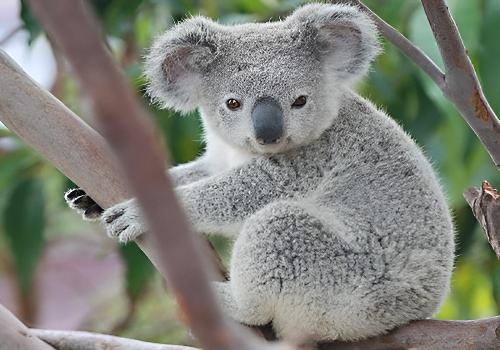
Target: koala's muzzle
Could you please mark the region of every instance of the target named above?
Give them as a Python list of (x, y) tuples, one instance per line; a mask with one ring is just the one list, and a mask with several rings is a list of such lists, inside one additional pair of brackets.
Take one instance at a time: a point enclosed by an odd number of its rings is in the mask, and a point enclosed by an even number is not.
[(279, 143), (280, 142), (284, 132), (283, 113), (282, 109), (279, 103), (274, 98), (265, 97), (256, 101), (252, 111), (252, 118), (255, 135), (257, 142), (263, 145)]

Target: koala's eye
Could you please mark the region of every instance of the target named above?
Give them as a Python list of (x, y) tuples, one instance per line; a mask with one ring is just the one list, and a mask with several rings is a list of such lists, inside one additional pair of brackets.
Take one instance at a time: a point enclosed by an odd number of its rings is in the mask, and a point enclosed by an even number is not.
[(292, 107), (295, 108), (299, 108), (303, 107), (306, 103), (307, 101), (307, 97), (303, 95), (301, 95), (292, 103)]
[(226, 106), (231, 110), (235, 110), (241, 107), (241, 103), (238, 100), (234, 99), (231, 98), (226, 101)]

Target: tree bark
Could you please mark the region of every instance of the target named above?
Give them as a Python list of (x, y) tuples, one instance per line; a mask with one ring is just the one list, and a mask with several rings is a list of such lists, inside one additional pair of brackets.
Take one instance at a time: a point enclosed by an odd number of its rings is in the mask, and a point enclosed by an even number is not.
[(480, 188), (472, 187), (465, 191), (464, 195), (473, 212), (474, 215), (481, 225), (485, 233), (490, 244), (495, 252), (498, 259), (500, 259), (500, 194), (498, 194), (497, 190), (492, 188), (490, 184), (485, 180)]
[(0, 303), (0, 350), (14, 350), (12, 349), (26, 350), (30, 349), (37, 350), (57, 350), (37, 337), (32, 335), (30, 330), (11, 313), (4, 307)]

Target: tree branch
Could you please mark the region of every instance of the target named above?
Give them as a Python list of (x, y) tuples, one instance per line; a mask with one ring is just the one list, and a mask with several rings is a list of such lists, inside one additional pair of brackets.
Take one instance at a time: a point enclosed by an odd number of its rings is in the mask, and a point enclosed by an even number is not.
[(394, 330), (385, 335), (355, 343), (342, 343), (324, 344), (319, 346), (317, 350), (436, 350), (467, 350), (471, 349), (492, 350), (500, 349), (500, 316), (479, 320), (465, 321), (424, 320), (414, 322), (406, 326)]
[(455, 23), (443, 0), (421, 0), (423, 6), (437, 43), (445, 66), (445, 73), (443, 74), (434, 62), (417, 47), (386, 22), (379, 17), (359, 0), (331, 0), (335, 3), (346, 3), (358, 6), (369, 14), (377, 25), (382, 35), (425, 72), (437, 85), (442, 91), (445, 98), (452, 103), (476, 134), (489, 154), (496, 166), (500, 169), (500, 122), (485, 97), (479, 82), (474, 68), (468, 56)]
[(0, 350), (24, 349), (37, 350), (57, 350), (38, 338), (30, 334), (31, 330), (28, 328), (4, 307), (0, 303)]
[(469, 58), (455, 23), (444, 1), (440, 0), (421, 0), (445, 65), (445, 85), (443, 91), (446, 98), (452, 102), (479, 138), (490, 155), (496, 166), (500, 169), (500, 122), (490, 106), (483, 93), (474, 68)]
[(255, 349), (268, 348), (264, 343), (246, 333), (222, 314), (207, 276), (205, 262), (183, 211), (176, 199), (171, 183), (165, 174), (163, 162), (165, 157), (149, 117), (102, 42), (99, 24), (83, 1), (51, 0), (30, 0), (29, 4), (47, 32), (61, 48), (64, 54), (73, 67), (82, 87), (88, 95), (101, 130), (118, 159), (124, 175), (142, 210), (149, 232), (141, 241), (150, 243), (157, 262), (157, 267), (167, 279), (184, 315), (184, 319), (205, 349)]
[(344, 3), (353, 5), (358, 7), (369, 14), (377, 26), (379, 31), (388, 41), (401, 50), (401, 52), (409, 58), (428, 75), (435, 82), (437, 86), (443, 89), (445, 85), (445, 75), (440, 69), (421, 49), (416, 46), (393, 27), (382, 19), (363, 3), (359, 0), (333, 0), (332, 3)]
[(108, 349), (131, 350), (201, 350), (195, 348), (177, 345), (166, 345), (146, 342), (113, 336), (80, 331), (56, 331), (50, 330), (30, 329), (31, 335), (40, 339), (51, 345), (58, 350), (95, 350)]
[(56, 331), (32, 329), (28, 328), (11, 313), (0, 304), (0, 350), (11, 350), (15, 349), (24, 350), (94, 350), (109, 349), (132, 350), (200, 350), (195, 348), (175, 345), (165, 345), (143, 342), (135, 340), (87, 332), (71, 331)]
[(108, 146), (100, 135), (86, 124), (63, 104), (29, 77), (5, 52), (0, 49), (0, 108), (0, 117), (2, 121), (11, 131), (15, 133), (79, 186), (83, 188), (105, 208), (118, 203), (131, 197), (110, 151)]

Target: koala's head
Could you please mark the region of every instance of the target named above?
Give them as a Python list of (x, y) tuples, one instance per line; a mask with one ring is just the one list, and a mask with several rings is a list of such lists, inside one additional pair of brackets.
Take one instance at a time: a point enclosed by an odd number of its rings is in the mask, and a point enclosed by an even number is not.
[(239, 149), (258, 154), (282, 152), (311, 142), (316, 139), (333, 123), (338, 112), (342, 92), (367, 73), (370, 63), (379, 52), (376, 27), (368, 17), (357, 8), (343, 5), (311, 4), (299, 8), (283, 21), (255, 24), (224, 26), (202, 17), (191, 18), (178, 24), (155, 41), (145, 63), (145, 69), (150, 83), (148, 91), (155, 101), (182, 112), (187, 112), (199, 107), (206, 133), (214, 136)]

